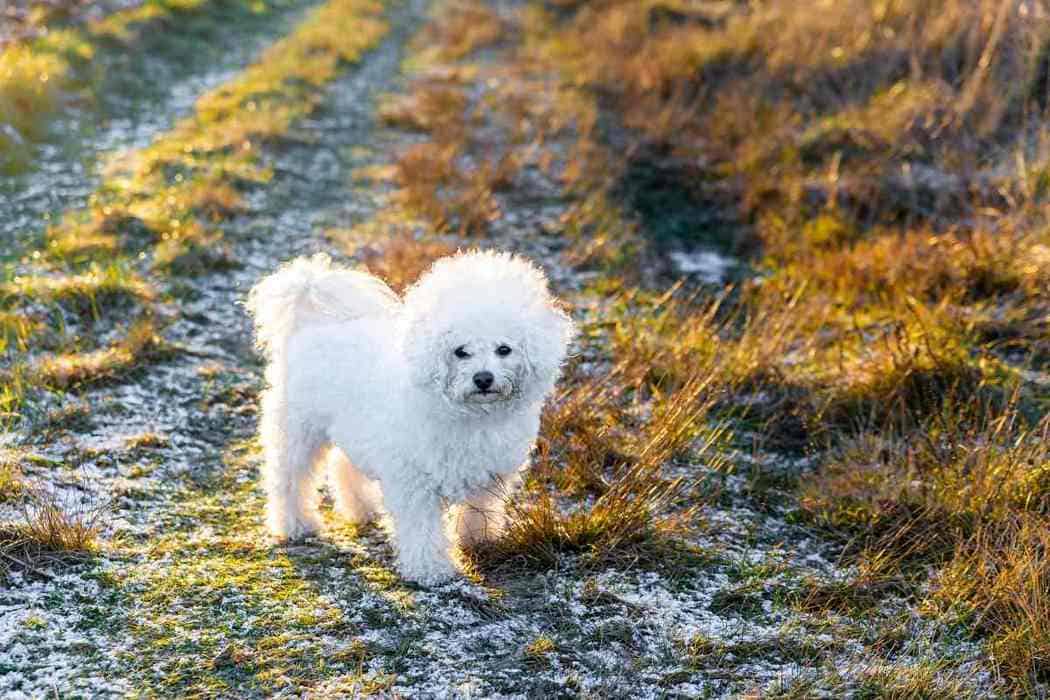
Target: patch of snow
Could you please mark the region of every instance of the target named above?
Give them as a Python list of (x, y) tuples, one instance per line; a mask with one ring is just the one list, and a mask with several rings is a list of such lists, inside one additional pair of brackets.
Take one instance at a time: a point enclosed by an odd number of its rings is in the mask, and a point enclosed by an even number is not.
[(669, 256), (676, 271), (681, 274), (693, 275), (710, 284), (721, 284), (725, 282), (729, 273), (738, 263), (735, 259), (711, 250), (702, 250), (684, 251), (680, 250), (670, 252)]

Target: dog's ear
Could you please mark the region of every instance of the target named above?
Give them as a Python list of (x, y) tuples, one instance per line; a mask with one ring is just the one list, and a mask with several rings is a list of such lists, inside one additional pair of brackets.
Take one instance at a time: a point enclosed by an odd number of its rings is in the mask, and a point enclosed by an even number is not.
[(575, 334), (575, 325), (567, 313), (554, 305), (544, 305), (531, 320), (522, 343), (530, 372), (533, 377), (529, 391), (538, 399), (543, 399), (551, 393), (560, 375), (562, 365), (566, 358), (569, 346)]
[(422, 319), (415, 319), (409, 322), (404, 337), (404, 356), (409, 366), (410, 381), (415, 385), (423, 387), (428, 386), (439, 389), (443, 386), (448, 368), (448, 364), (445, 351), (446, 339), (444, 335), (435, 332), (431, 326)]

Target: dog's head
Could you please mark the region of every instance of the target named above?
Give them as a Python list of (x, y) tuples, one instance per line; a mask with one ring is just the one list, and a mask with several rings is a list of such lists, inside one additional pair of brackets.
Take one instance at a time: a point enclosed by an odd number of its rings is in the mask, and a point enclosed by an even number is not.
[(489, 412), (543, 400), (553, 389), (574, 331), (571, 319), (556, 306), (542, 271), (524, 259), (506, 253), (471, 251), (439, 260), (405, 295), (405, 321), (404, 352), (414, 383), (442, 395), (448, 404), (465, 412)]

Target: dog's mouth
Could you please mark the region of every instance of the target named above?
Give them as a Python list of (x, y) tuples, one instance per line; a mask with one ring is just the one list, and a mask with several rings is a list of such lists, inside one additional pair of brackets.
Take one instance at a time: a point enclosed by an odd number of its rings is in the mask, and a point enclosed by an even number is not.
[(490, 389), (478, 390), (473, 391), (466, 396), (467, 401), (478, 403), (490, 403), (506, 399), (505, 394), (499, 391)]

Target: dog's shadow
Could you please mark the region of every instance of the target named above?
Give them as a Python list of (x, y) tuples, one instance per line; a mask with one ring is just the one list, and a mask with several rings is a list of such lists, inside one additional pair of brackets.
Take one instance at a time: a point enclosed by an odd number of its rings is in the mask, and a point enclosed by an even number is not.
[[(429, 602), (457, 603), (486, 620), (498, 619), (507, 613), (505, 601), (510, 581), (501, 576), (495, 578), (478, 569), (470, 552), (461, 554), (466, 574), (440, 585), (426, 586), (402, 579), (396, 569), (396, 558), (387, 530), (376, 522), (359, 525), (337, 523), (338, 518), (326, 515), (327, 526), (322, 534), (295, 544), (275, 545), (295, 567), (299, 576), (317, 589), (344, 603), (350, 603), (357, 598), (367, 598), (368, 611), (364, 616), (366, 620), (380, 622), (383, 627), (405, 622), (415, 614), (420, 597)], [(374, 605), (381, 600), (387, 602), (386, 611), (377, 611)]]

